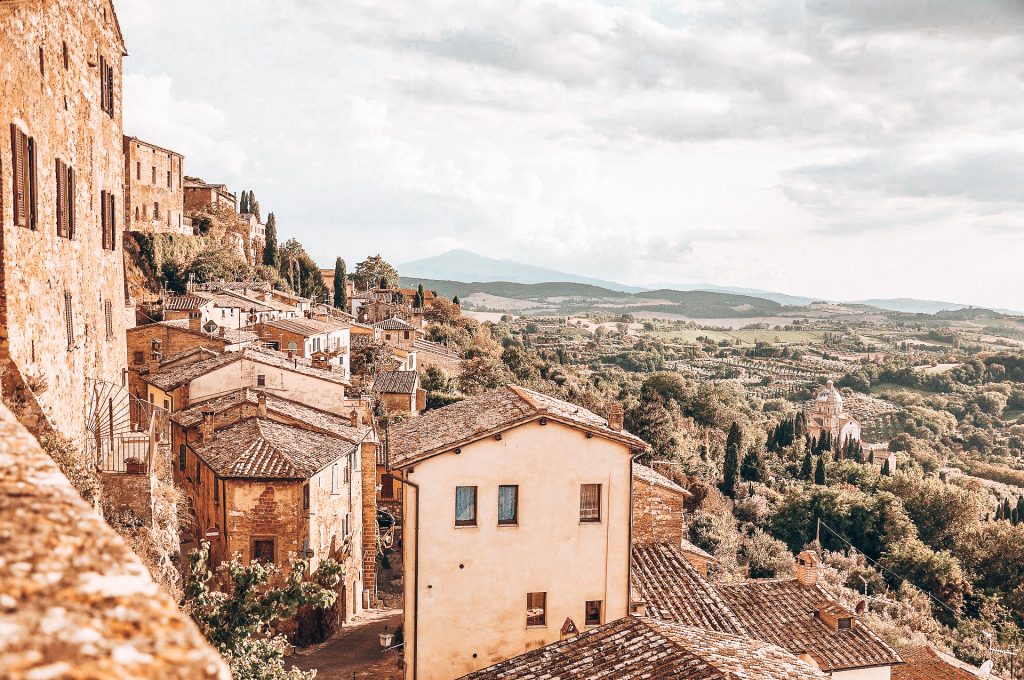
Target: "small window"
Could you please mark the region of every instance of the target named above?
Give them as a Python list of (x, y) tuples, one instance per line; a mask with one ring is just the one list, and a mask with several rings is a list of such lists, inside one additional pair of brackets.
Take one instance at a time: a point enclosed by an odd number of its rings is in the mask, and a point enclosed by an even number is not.
[(156, 185), (157, 179), (157, 168), (154, 166), (152, 166), (152, 179), (151, 183)]
[(171, 170), (167, 170), (167, 186), (168, 188), (172, 188), (172, 174)]
[(593, 601), (586, 601), (585, 610), (585, 625), (590, 626), (596, 626), (602, 624), (602, 601), (598, 600)]
[(37, 229), (37, 178), (36, 151), (34, 139), (23, 133), (13, 122), (11, 126), (12, 144), (13, 206), (14, 225), (33, 229)]
[(257, 377), (257, 386), (262, 387), (266, 386), (266, 378), (265, 374), (258, 374)]
[(39, 47), (38, 51), (39, 61), (39, 69), (41, 74), (45, 76), (45, 58), (44, 51), (43, 47)]
[(58, 236), (72, 239), (74, 234), (75, 212), (75, 174), (72, 168), (58, 158), (55, 162), (56, 168), (56, 230)]
[(69, 70), (69, 52), (66, 40), (62, 44), (62, 52), (63, 66), (65, 70)]
[(107, 340), (111, 340), (114, 336), (113, 321), (113, 310), (112, 303), (109, 299), (104, 302), (104, 312), (106, 336)]
[(581, 484), (580, 501), (580, 522), (601, 522), (601, 484)]
[(254, 539), (253, 544), (253, 561), (267, 564), (271, 564), (275, 563), (275, 543), (274, 539)]
[(178, 457), (179, 471), (185, 471), (187, 462), (186, 448), (185, 444), (180, 444), (179, 447)]
[(546, 626), (546, 592), (536, 592), (532, 593), (527, 593), (526, 615), (527, 615), (526, 623), (528, 627)]
[(214, 494), (214, 504), (219, 505), (220, 498), (219, 491), (219, 485), (215, 475), (213, 480)]
[(197, 486), (201, 484), (201, 462), (197, 459), (195, 470), (195, 483)]
[(136, 165), (136, 179), (141, 182), (141, 162), (137, 162)]
[(69, 351), (74, 349), (75, 343), (74, 320), (72, 302), (73, 302), (71, 293), (65, 291), (64, 298), (64, 310), (66, 327), (67, 347)]
[(160, 206), (159, 202), (154, 202), (153, 215), (153, 219), (156, 220), (160, 219)]
[(133, 351), (133, 363), (138, 365), (145, 363), (145, 353), (142, 351)]
[(477, 487), (473, 486), (456, 486), (455, 509), (455, 526), (476, 526), (477, 506)]
[(518, 523), (518, 485), (499, 485), (498, 504), (498, 525), (513, 525)]
[(308, 483), (303, 486), (303, 509), (310, 509), (310, 487)]
[(336, 462), (332, 467), (332, 471), (331, 492), (336, 493), (338, 489), (339, 483), (339, 477), (338, 473), (339, 471), (339, 466)]

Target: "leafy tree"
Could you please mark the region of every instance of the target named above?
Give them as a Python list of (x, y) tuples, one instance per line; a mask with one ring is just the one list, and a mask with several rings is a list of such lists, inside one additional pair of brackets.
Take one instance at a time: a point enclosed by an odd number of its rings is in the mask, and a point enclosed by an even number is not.
[(457, 306), (461, 306), (461, 302), (459, 296), (456, 294), (452, 299), (453, 304)]
[(366, 290), (376, 286), (383, 288), (397, 288), (399, 284), (399, 275), (396, 269), (386, 261), (379, 254), (367, 257), (364, 261), (357, 263), (355, 271), (352, 277), (356, 284), (362, 290)]
[(345, 283), (347, 275), (345, 262), (341, 257), (337, 257), (335, 265), (333, 284), (333, 294), (334, 306), (340, 309), (344, 309), (346, 305), (346, 288)]
[(881, 482), (879, 488), (892, 493), (900, 498), (907, 512), (917, 527), (920, 539), (932, 549), (953, 549), (964, 541), (977, 526), (987, 501), (986, 497), (976, 492), (941, 481), (937, 478), (906, 472), (898, 472)]
[(296, 239), (290, 239), (280, 248), (279, 257), (279, 267), (282, 277), (287, 280), (292, 290), (299, 295), (312, 298), (322, 298), (327, 292), (319, 267)]
[(453, 324), (459, 321), (461, 314), (461, 309), (455, 304), (439, 297), (435, 297), (430, 309), (425, 310), (424, 315), (427, 321), (446, 324)]
[(794, 566), (794, 559), (786, 545), (761, 529), (755, 529), (751, 536), (742, 542), (741, 551), (746, 559), (750, 578), (776, 578), (790, 575)]
[(247, 565), (236, 559), (219, 565), (217, 582), (224, 589), (214, 590), (214, 575), (208, 567), (209, 543), (204, 541), (200, 549), (190, 555), (190, 572), (183, 603), (209, 641), (227, 659), (234, 680), (308, 680), (316, 674), (296, 670), (286, 670), (283, 660), (287, 642), (283, 636), (273, 634), (272, 626), (275, 621), (292, 618), (301, 606), (330, 607), (336, 599), (335, 589), (343, 576), (344, 568), (332, 559), (324, 560), (312, 578), (306, 579), (307, 564), (300, 560), (293, 561), (286, 576), (278, 567), (254, 561)]
[(265, 237), (266, 243), (263, 255), (263, 263), (270, 267), (277, 268), (278, 264), (278, 251), (277, 238), (276, 219), (275, 215), (272, 211), (268, 216), (265, 232)]
[(735, 497), (739, 474), (739, 452), (738, 445), (734, 443), (727, 446), (723, 469), (723, 480), (720, 487), (723, 493), (729, 497)]
[(755, 482), (764, 482), (767, 478), (767, 469), (763, 458), (755, 447), (751, 447), (746, 453), (742, 462), (740, 473), (742, 479), (746, 481)]
[[(671, 414), (659, 398), (642, 398), (639, 404), (626, 410), (624, 421), (626, 429), (650, 444), (654, 455), (660, 458), (674, 453), (678, 444)], [(645, 453), (641, 458), (641, 462), (647, 462), (649, 455)]]
[(815, 466), (814, 477), (814, 485), (823, 486), (827, 485), (825, 459), (824, 455), (819, 455)]
[(459, 378), (460, 389), (467, 394), (478, 394), (512, 382), (513, 376), (501, 360), (491, 355), (480, 355), (467, 360), (463, 363), (462, 372)]

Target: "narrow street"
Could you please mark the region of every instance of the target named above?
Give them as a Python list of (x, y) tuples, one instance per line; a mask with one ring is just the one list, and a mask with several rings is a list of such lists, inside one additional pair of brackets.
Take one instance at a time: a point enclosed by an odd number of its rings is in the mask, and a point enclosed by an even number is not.
[(399, 667), (400, 650), (382, 652), (378, 635), (386, 630), (393, 631), (403, 622), (401, 609), (377, 609), (364, 612), (356, 617), (354, 622), (346, 626), (327, 642), (304, 650), (299, 650), (289, 660), (293, 667), (305, 670), (317, 669), (318, 680), (350, 680), (354, 678), (373, 678), (377, 680), (400, 680), (402, 673)]

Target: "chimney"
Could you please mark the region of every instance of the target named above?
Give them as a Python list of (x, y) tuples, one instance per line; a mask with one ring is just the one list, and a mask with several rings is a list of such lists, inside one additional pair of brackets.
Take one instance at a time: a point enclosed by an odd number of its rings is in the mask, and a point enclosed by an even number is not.
[(624, 414), (624, 410), (621, 404), (617, 403), (609, 407), (608, 418), (608, 427), (615, 431), (622, 431), (623, 427)]
[(349, 414), (351, 427), (355, 428), (361, 426), (361, 417), (357, 409), (353, 408)]
[(258, 415), (262, 417), (267, 416), (267, 412), (266, 393), (260, 392), (257, 397), (258, 409)]
[(201, 331), (202, 323), (202, 317), (201, 312), (194, 311), (189, 313), (188, 322), (188, 326), (190, 330), (197, 331)]
[(220, 326), (218, 330), (219, 336), (219, 337), (224, 338), (226, 333), (226, 329), (224, 326)]
[(202, 411), (202, 420), (200, 426), (200, 439), (203, 444), (212, 441), (214, 432), (214, 425), (215, 411)]
[(150, 354), (149, 360), (147, 363), (147, 368), (150, 375), (156, 374), (159, 370), (159, 363), (162, 357), (161, 352), (157, 349), (153, 349)]
[(800, 585), (804, 587), (812, 587), (816, 585), (818, 577), (818, 567), (821, 560), (816, 553), (810, 550), (803, 550), (797, 557), (797, 580)]

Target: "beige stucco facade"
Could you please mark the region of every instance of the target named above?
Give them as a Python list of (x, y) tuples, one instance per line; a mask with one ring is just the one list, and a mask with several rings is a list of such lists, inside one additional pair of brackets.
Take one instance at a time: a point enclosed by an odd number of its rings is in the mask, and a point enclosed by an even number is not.
[(876, 667), (832, 672), (829, 676), (835, 680), (890, 680), (891, 676), (891, 666), (880, 666)]
[[(257, 388), (317, 408), (339, 414), (347, 414), (352, 407), (351, 400), (345, 401), (345, 385), (247, 359), (241, 359), (194, 379), (189, 385), (189, 403), (201, 401), (243, 387)], [(176, 409), (185, 405), (175, 405)]]
[[(602, 601), (602, 623), (627, 615), (629, 590), (631, 454), (627, 446), (559, 423), (535, 420), (501, 432), (501, 440), (491, 436), (424, 460), (405, 470), (406, 478), (418, 486), (404, 485), (405, 643), (406, 679), (448, 680), (558, 640), (563, 623), (568, 617), (583, 631), (587, 601)], [(477, 486), (477, 526), (455, 526), (455, 487)], [(518, 485), (518, 522), (513, 525), (498, 525), (498, 485)], [(583, 484), (601, 484), (601, 518), (595, 522), (580, 522), (580, 489)], [(544, 626), (527, 626), (527, 593), (546, 593), (546, 620)]]

